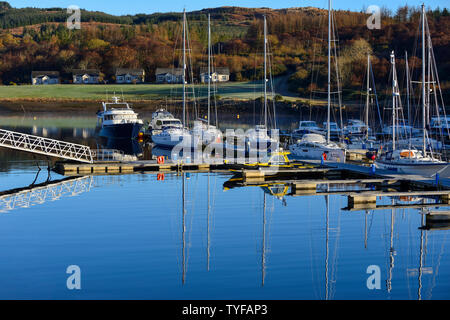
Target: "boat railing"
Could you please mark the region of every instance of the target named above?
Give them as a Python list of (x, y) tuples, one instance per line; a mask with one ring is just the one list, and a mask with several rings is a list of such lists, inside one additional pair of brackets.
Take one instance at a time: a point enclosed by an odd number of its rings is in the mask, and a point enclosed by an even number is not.
[(132, 155), (128, 155), (123, 152), (124, 151), (113, 149), (98, 149), (94, 150), (91, 150), (94, 161), (103, 161), (101, 162), (110, 161), (133, 161), (137, 160), (137, 157)]

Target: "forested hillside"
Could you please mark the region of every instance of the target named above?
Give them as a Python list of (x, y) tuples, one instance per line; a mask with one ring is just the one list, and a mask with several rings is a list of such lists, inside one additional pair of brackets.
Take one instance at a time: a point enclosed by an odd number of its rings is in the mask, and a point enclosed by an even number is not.
[[(146, 81), (153, 81), (156, 67), (179, 66), (182, 13), (173, 13), (126, 16), (114, 16), (99, 12), (82, 11), (82, 30), (70, 30), (66, 28), (65, 21), (69, 15), (65, 9), (56, 8), (42, 9), (14, 9), (5, 2), (0, 2), (0, 79), (3, 85), (29, 83), (31, 70), (58, 70), (68, 80), (72, 69), (100, 69), (106, 80), (113, 80), (114, 70), (119, 67), (146, 69)], [(233, 7), (223, 7), (187, 13), (192, 64), (196, 70), (206, 64), (207, 26), (207, 14), (211, 14), (215, 65), (230, 67), (232, 81), (261, 79), (263, 59), (262, 54), (262, 16), (267, 15), (273, 75), (289, 75), (289, 89), (301, 96), (308, 96), (312, 90), (325, 89), (326, 79), (327, 29), (327, 11), (315, 8), (296, 8), (275, 10), (266, 8), (252, 9)], [(389, 53), (395, 49), (400, 79), (405, 71), (404, 51), (408, 51), (410, 65), (416, 78), (420, 62), (419, 22), (420, 13), (418, 8), (402, 7), (395, 12), (383, 11), (381, 30), (369, 30), (366, 25), (367, 15), (361, 12), (335, 11), (335, 18), (339, 49), (338, 61), (344, 93), (350, 95), (361, 89), (364, 81), (367, 51), (372, 54), (373, 70), (380, 88), (387, 85), (390, 70)], [(450, 87), (450, 16), (447, 9), (428, 10), (429, 25), (442, 85), (447, 92)]]

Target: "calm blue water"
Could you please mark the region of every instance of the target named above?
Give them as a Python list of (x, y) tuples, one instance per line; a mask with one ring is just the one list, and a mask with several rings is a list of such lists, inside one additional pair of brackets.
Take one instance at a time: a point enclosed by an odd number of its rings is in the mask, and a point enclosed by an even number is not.
[[(259, 186), (224, 190), (223, 184), (232, 176), (215, 174), (167, 175), (159, 182), (156, 174), (135, 174), (131, 175), (84, 177), (55, 189), (35, 194), (30, 203), (26, 198), (0, 198), (0, 256), (0, 299), (446, 299), (450, 298), (450, 230), (420, 230), (422, 215), (415, 209), (406, 209), (347, 212), (341, 209), (347, 206), (347, 197), (340, 195), (326, 196), (274, 196)], [(36, 165), (27, 155), (0, 150), (0, 191), (27, 186), (35, 179)], [(77, 264), (81, 269), (81, 290), (68, 291), (66, 267)], [(369, 265), (378, 265), (381, 271), (381, 290), (368, 290), (366, 283), (369, 276), (365, 271)], [(47, 171), (41, 170), (37, 183), (47, 180)], [(390, 204), (392, 200), (387, 198), (378, 203)], [(64, 178), (52, 172), (51, 179)], [(183, 218), (183, 184), (185, 213)]]

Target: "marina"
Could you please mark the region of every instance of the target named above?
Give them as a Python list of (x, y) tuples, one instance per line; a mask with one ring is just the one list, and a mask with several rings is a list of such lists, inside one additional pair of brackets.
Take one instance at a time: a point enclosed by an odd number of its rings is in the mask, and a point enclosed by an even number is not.
[[(1, 46), (19, 51), (12, 43), (48, 43), (48, 51), (58, 52), (59, 71), (31, 71), (31, 85), (46, 98), (26, 100), (31, 91), (23, 85), (24, 98), (2, 97), (0, 85), (0, 285), (0, 299), (253, 300), (425, 300), (450, 299), (450, 117), (446, 115), (449, 86), (442, 46), (444, 30), (437, 21), (448, 21), (448, 11), (426, 9), (425, 5), (407, 9), (404, 20), (387, 13), (389, 36), (408, 32), (407, 40), (394, 38), (379, 42), (385, 30), (365, 31), (365, 12), (344, 13), (327, 0), (325, 8), (257, 9), (230, 7), (148, 16), (120, 16), (106, 15), (101, 19), (123, 19), (105, 26), (93, 18), (80, 29), (67, 31), (63, 26), (42, 26), (33, 31), (18, 25), (12, 37), (0, 33)], [(70, 288), (69, 268), (81, 269), (82, 288)], [(315, 36), (304, 26), (316, 23)], [(80, 43), (76, 47), (67, 43), (69, 38)], [(14, 72), (0, 70), (0, 78)], [(438, 38), (438, 51), (433, 46), (433, 37)], [(66, 87), (74, 91), (62, 98)], [(64, 50), (51, 49), (50, 41)], [(89, 99), (83, 99), (81, 92), (89, 93)], [(39, 89), (45, 85), (56, 89)]]

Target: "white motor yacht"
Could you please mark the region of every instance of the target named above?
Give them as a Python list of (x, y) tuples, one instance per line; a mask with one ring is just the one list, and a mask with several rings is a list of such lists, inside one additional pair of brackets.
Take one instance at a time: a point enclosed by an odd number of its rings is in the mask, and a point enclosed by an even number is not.
[(143, 126), (143, 121), (138, 118), (138, 114), (125, 102), (121, 102), (117, 96), (112, 97), (113, 102), (102, 102), (103, 111), (97, 113), (97, 127), (100, 137), (113, 138), (125, 138), (132, 139), (138, 137), (140, 131)]
[(327, 142), (324, 136), (317, 134), (305, 134), (303, 138), (296, 143), (291, 145), (289, 148), (291, 154), (297, 158), (302, 159), (321, 160), (322, 158), (326, 161), (339, 162), (345, 162), (345, 151), (339, 145), (334, 142)]

